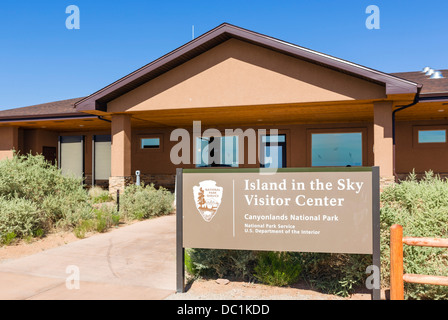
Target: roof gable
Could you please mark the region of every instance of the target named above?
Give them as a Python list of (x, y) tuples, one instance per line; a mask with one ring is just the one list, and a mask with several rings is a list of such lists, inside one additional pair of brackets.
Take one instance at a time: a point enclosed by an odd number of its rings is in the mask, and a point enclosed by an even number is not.
[(386, 99), (384, 84), (380, 85), (298, 59), (236, 39), (230, 39), (206, 52), (120, 96), (107, 104), (107, 111), (112, 113), (193, 108), (290, 104), (356, 100)]
[(153, 79), (232, 38), (244, 41), (310, 62), (376, 83), (386, 86), (386, 94), (408, 94), (417, 92), (417, 84), (388, 74), (302, 47), (260, 34), (228, 24), (222, 24), (216, 28), (158, 59), (76, 103), (76, 107), (78, 111), (106, 110), (107, 103)]

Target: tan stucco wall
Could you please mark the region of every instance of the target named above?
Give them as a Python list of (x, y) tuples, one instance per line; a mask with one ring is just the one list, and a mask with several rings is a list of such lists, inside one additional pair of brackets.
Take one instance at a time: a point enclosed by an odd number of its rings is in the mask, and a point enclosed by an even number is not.
[(386, 98), (384, 87), (358, 78), (263, 48), (237, 40), (231, 39), (172, 70), (108, 103), (108, 112), (118, 112), (169, 109), (276, 104), (332, 101), (377, 99)]
[(392, 110), (393, 106), (392, 102), (378, 102), (374, 104), (374, 165), (380, 167), (380, 177), (393, 177), (394, 173), (393, 166), (393, 143), (392, 120)]
[(116, 177), (122, 177), (129, 176), (131, 173), (131, 123), (129, 115), (114, 115), (112, 118), (112, 124), (111, 133), (112, 139), (111, 152), (112, 156), (111, 161), (111, 176)]

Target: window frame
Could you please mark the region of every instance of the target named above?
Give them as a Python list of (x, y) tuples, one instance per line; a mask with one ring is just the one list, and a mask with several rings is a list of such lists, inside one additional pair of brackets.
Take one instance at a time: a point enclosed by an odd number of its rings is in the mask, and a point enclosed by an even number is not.
[[(136, 142), (137, 144), (136, 148), (138, 153), (144, 153), (163, 152), (164, 150), (164, 145), (163, 134), (155, 134), (151, 133), (151, 134), (144, 133), (142, 134), (138, 134), (137, 137)], [(142, 140), (144, 139), (159, 139), (159, 147), (155, 148), (142, 148)]]
[[(97, 135), (92, 135), (92, 185), (96, 185), (96, 181), (103, 181), (106, 179), (98, 179), (96, 175), (97, 175), (97, 171), (96, 167), (98, 159), (97, 158), (96, 151), (97, 153), (97, 148), (96, 143), (109, 142), (110, 144), (110, 148), (112, 148), (112, 135), (108, 134), (101, 134)], [(109, 177), (108, 176), (107, 182), (111, 175), (111, 173), (109, 173)], [(109, 166), (111, 166), (111, 163), (109, 163)], [(111, 159), (108, 160), (111, 162)]]
[[(359, 167), (363, 167), (368, 165), (368, 129), (365, 127), (346, 127), (342, 128), (315, 128), (307, 130), (307, 144), (306, 148), (307, 152), (307, 167), (312, 167), (312, 134), (327, 134), (350, 133), (361, 133), (361, 143), (362, 151), (361, 149), (362, 161), (362, 165)], [(335, 166), (313, 166), (317, 168), (333, 167)], [(344, 167), (342, 166), (336, 166), (339, 167)]]
[[(86, 151), (86, 136), (84, 135), (79, 135), (63, 134), (58, 137), (57, 159), (58, 169), (63, 170), (62, 165), (62, 145), (65, 143), (81, 143), (82, 157), (82, 176), (81, 174), (82, 179), (85, 179), (86, 175), (85, 171), (86, 171), (85, 165)], [(63, 141), (65, 140), (70, 140), (68, 141)]]
[(284, 165), (282, 168), (288, 168), (287, 149), (288, 149), (287, 144), (288, 140), (287, 135), (286, 133), (282, 133), (274, 134), (267, 133), (265, 134), (261, 134), (260, 137), (260, 162), (259, 164), (260, 168), (265, 168), (265, 164), (263, 164), (264, 160), (265, 148), (266, 147), (271, 145), (271, 142), (263, 142), (263, 137), (278, 136), (284, 136), (285, 140), (286, 141), (282, 142), (273, 143), (279, 146), (283, 146), (282, 153), (282, 158)]
[[(240, 136), (238, 135), (223, 135), (219, 136), (207, 135), (206, 136), (202, 135), (200, 136), (195, 136), (193, 137), (194, 141), (193, 146), (194, 144), (194, 153), (193, 155), (195, 160), (193, 164), (195, 168), (239, 168), (241, 167), (240, 154)], [(198, 143), (197, 142), (204, 138), (218, 138), (220, 139), (228, 137), (227, 138), (231, 137), (233, 138), (237, 137), (236, 141), (237, 153), (236, 158), (237, 162), (237, 166), (220, 164), (209, 164), (205, 166), (201, 166), (202, 161), (197, 161), (197, 153), (198, 148), (201, 148), (201, 158), (202, 156), (202, 145), (198, 145)], [(222, 143), (220, 143), (220, 148), (221, 146), (220, 154), (222, 151)], [(222, 162), (222, 153), (220, 156)], [(195, 163), (198, 162), (200, 163)]]
[[(448, 147), (448, 126), (446, 125), (416, 125), (418, 126), (413, 126), (413, 147), (416, 148), (441, 148)], [(422, 131), (441, 131), (444, 130), (445, 132), (445, 142), (420, 142), (419, 139), (419, 132)]]

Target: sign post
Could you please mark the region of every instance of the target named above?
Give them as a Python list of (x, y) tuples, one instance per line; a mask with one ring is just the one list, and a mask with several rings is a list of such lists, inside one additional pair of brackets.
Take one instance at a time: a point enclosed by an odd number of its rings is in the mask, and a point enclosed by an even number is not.
[(185, 292), (185, 250), (183, 244), (183, 200), (182, 202), (183, 194), (183, 169), (178, 168), (176, 172), (176, 273), (177, 275), (176, 279), (176, 283), (177, 293), (181, 293)]
[[(274, 174), (261, 174), (259, 169), (218, 169), (214, 168), (177, 170), (177, 292), (184, 292), (184, 248), (226, 249), (234, 250), (281, 251), (335, 253), (362, 254), (373, 254), (374, 271), (379, 272), (380, 262), (379, 177), (379, 167), (344, 167), (342, 168), (288, 168), (280, 169)], [(375, 283), (372, 293), (372, 299), (379, 299), (379, 283)]]

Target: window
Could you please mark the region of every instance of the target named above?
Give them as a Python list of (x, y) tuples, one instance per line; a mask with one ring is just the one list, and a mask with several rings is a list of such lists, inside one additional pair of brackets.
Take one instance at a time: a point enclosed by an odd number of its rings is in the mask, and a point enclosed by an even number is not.
[(160, 138), (142, 138), (141, 141), (141, 149), (159, 149), (160, 147)]
[(267, 135), (261, 137), (261, 157), (260, 166), (264, 168), (286, 168), (286, 135)]
[(111, 175), (111, 135), (94, 135), (93, 138), (93, 162), (92, 183), (95, 184), (95, 180), (108, 180)]
[(198, 137), (196, 140), (196, 167), (239, 167), (238, 158), (238, 136), (227, 136), (225, 137)]
[(83, 177), (84, 173), (84, 136), (60, 136), (59, 139), (59, 166), (63, 174), (69, 176), (73, 175), (77, 177)]
[(362, 166), (363, 162), (362, 137), (362, 132), (351, 132), (349, 133), (315, 133), (311, 134), (311, 166)]
[(446, 134), (446, 130), (419, 130), (418, 133), (418, 143), (446, 143), (447, 141)]

